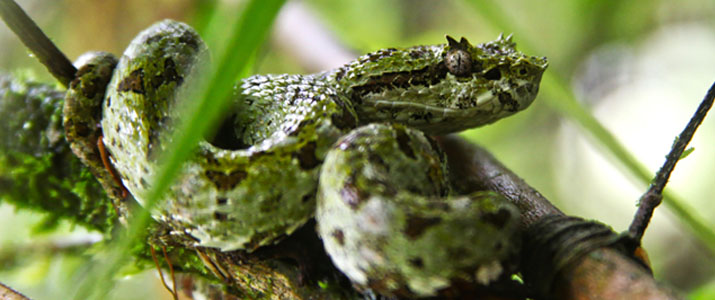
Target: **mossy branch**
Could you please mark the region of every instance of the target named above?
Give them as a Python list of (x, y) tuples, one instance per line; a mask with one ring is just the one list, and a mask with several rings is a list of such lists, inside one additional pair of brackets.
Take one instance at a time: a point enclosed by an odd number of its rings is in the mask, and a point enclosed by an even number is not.
[(0, 199), (21, 208), (28, 208), (48, 212), (45, 223), (49, 228), (61, 219), (68, 219), (85, 227), (103, 232), (109, 232), (116, 217), (105, 193), (94, 177), (71, 152), (65, 139), (62, 123), (62, 107), (64, 92), (56, 90), (54, 86), (15, 79), (7, 75), (0, 74), (0, 139)]

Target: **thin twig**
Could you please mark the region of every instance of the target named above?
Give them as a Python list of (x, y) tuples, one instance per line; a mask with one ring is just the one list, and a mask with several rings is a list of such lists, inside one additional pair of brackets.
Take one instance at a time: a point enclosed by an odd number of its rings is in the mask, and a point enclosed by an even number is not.
[(176, 299), (176, 295), (174, 291), (169, 287), (164, 278), (164, 276), (156, 255), (155, 251), (153, 246), (150, 246), (150, 250), (152, 258), (159, 273), (161, 282), (167, 291)]
[(696, 111), (685, 128), (677, 138), (663, 165), (656, 175), (649, 188), (639, 200), (639, 207), (628, 230), (629, 235), (637, 241), (641, 240), (653, 214), (654, 209), (662, 202), (662, 192), (676, 164), (679, 160), (693, 136), (697, 128), (702, 122), (705, 117), (712, 106), (715, 98), (715, 83), (713, 83)]
[(170, 274), (172, 281), (173, 288), (171, 291), (174, 300), (178, 300), (178, 298), (176, 280), (174, 269), (166, 250), (166, 246), (162, 246), (162, 251), (165, 259), (170, 270)]
[(68, 86), (69, 82), (73, 79), (77, 70), (67, 58), (43, 32), (15, 1), (11, 0), (0, 0), (0, 16), (7, 25), (30, 51), (33, 52), (36, 57), (61, 84)]

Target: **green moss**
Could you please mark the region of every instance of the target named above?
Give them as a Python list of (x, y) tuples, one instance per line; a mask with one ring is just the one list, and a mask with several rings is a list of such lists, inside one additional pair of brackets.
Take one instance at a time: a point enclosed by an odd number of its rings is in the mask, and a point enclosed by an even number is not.
[(21, 81), (6, 75), (0, 75), (0, 145), (0, 201), (5, 201), (17, 207), (47, 212), (47, 217), (38, 229), (43, 230), (52, 228), (60, 220), (65, 219), (88, 228), (106, 232), (110, 230), (116, 218), (113, 207), (102, 188), (94, 177), (71, 152), (65, 139), (62, 124), (62, 105), (64, 92), (58, 91), (51, 85)]

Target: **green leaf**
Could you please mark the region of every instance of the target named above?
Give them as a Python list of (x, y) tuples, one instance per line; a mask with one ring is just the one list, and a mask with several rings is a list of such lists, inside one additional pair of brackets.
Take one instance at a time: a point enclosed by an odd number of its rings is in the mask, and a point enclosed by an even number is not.
[(679, 158), (679, 160), (681, 160), (685, 158), (691, 154), (695, 150), (694, 147), (689, 147), (683, 152)]

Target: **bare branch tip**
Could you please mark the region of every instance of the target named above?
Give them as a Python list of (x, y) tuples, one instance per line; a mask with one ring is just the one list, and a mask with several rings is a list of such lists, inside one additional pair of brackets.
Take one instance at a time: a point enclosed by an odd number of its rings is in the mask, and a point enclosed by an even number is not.
[(638, 241), (640, 241), (649, 223), (655, 208), (661, 203), (663, 198), (662, 193), (677, 162), (682, 158), (687, 146), (692, 139), (695, 132), (711, 108), (715, 99), (715, 81), (711, 86), (694, 114), (679, 136), (677, 136), (668, 155), (664, 164), (656, 174), (648, 190), (641, 197), (639, 202), (640, 204), (628, 231), (630, 235)]

